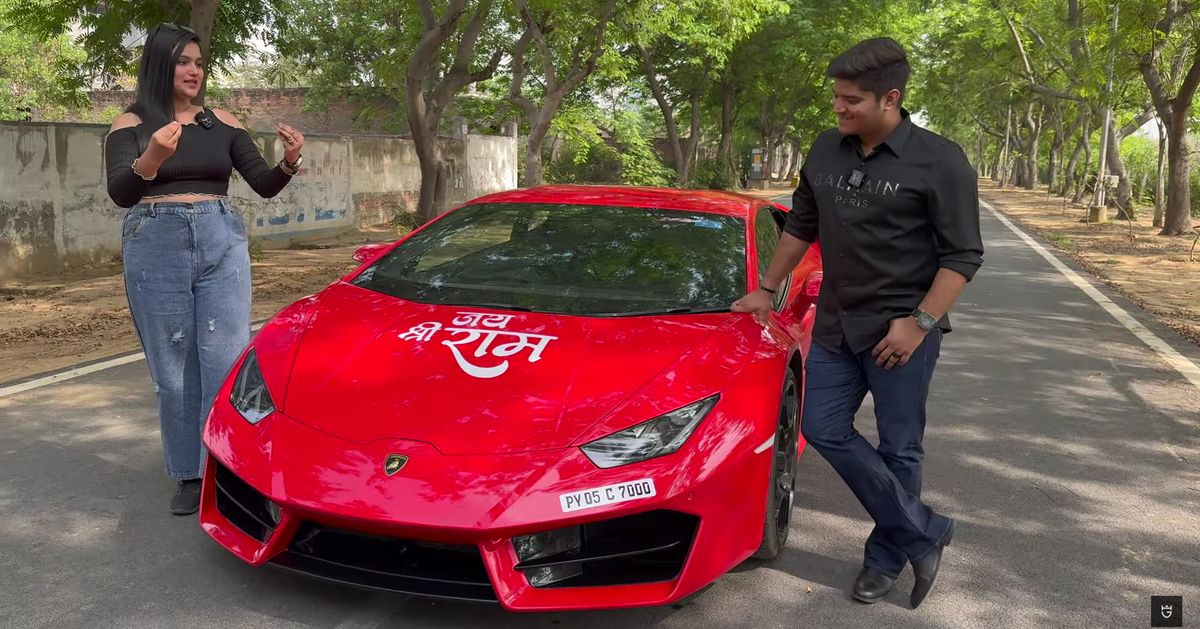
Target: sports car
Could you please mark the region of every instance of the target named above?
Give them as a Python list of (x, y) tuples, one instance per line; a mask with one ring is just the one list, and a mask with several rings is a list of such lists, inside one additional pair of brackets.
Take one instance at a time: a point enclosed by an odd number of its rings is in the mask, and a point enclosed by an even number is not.
[(253, 338), (221, 387), (202, 433), (207, 452), (199, 520), (204, 531), (230, 552), (254, 566), (268, 564), (339, 583), (430, 597), (498, 603), (508, 610), (537, 611), (667, 605), (696, 592), (745, 560), (776, 558), (788, 539), (798, 458), (805, 447), (799, 429), (804, 366), (821, 279), (820, 250), (815, 245), (776, 294), (768, 320), (730, 311), (731, 303), (758, 286), (781, 236), (787, 208), (751, 197), (727, 192), (625, 187), (543, 186), (482, 196), (437, 217), (394, 243), (365, 245), (354, 256), (362, 264), (321, 291), (281, 310)]

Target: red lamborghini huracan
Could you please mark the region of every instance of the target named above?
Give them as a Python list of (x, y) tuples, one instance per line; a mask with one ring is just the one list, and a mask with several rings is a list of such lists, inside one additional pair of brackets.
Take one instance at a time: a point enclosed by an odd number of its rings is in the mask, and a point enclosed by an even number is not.
[(777, 246), (787, 209), (752, 197), (713, 191), (548, 185), (484, 196), (446, 213), (395, 243), (363, 246), (354, 257), (364, 264), (328, 287), (283, 309), (258, 332), (222, 387), (202, 435), (208, 453), (199, 518), (203, 529), (221, 545), (252, 565), (271, 564), (331, 581), (418, 595), (498, 603), (511, 610), (591, 609), (665, 604), (694, 593), (749, 557), (774, 558), (786, 544), (797, 461), (803, 445), (798, 428), (804, 363), (821, 279), (819, 248), (813, 247), (780, 292), (768, 324), (729, 311), (731, 303), (756, 286)]

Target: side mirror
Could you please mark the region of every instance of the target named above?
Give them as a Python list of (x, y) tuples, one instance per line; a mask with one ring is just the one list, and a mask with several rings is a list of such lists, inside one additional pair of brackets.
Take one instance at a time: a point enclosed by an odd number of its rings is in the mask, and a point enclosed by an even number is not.
[(793, 317), (803, 318), (810, 307), (816, 303), (819, 295), (824, 274), (820, 271), (812, 271), (805, 279), (803, 284), (788, 307)]
[(803, 295), (814, 300), (819, 296), (823, 278), (823, 272), (819, 271), (814, 271), (807, 276), (802, 291)]
[(364, 245), (358, 248), (353, 255), (354, 262), (364, 263), (378, 256), (383, 251), (390, 247), (392, 243), (377, 243)]

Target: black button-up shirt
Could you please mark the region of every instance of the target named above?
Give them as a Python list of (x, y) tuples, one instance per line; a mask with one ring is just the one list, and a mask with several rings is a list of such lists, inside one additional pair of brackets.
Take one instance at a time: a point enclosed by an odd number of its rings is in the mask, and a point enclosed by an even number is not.
[[(823, 259), (824, 280), (818, 300), (813, 340), (831, 351), (839, 352), (844, 338), (855, 353), (870, 349), (886, 335), (891, 319), (910, 315), (927, 293), (939, 268), (951, 269), (971, 280), (982, 262), (983, 245), (980, 233), (977, 176), (962, 149), (952, 141), (913, 124), (903, 109), (901, 124), (865, 159), (858, 137), (829, 129), (815, 140), (804, 163), (785, 230), (805, 242), (819, 242)], [(950, 331), (948, 314), (937, 323), (941, 330)]]

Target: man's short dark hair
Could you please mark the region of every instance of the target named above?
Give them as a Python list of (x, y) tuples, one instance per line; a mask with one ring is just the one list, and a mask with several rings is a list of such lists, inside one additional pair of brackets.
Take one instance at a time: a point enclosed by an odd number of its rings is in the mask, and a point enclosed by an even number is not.
[(910, 71), (910, 67), (903, 47), (895, 39), (884, 37), (864, 40), (841, 54), (830, 63), (827, 73), (827, 77), (844, 79), (853, 81), (860, 89), (874, 93), (879, 101), (889, 90), (896, 89), (900, 91), (902, 101)]

